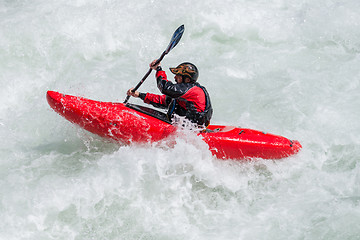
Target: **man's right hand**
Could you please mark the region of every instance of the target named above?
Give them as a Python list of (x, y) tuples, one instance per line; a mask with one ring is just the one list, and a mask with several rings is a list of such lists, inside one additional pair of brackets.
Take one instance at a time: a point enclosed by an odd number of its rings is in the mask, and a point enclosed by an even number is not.
[(160, 67), (160, 62), (157, 64), (155, 64), (157, 60), (157, 59), (153, 61), (152, 61), (149, 66), (151, 69), (156, 70), (159, 65)]

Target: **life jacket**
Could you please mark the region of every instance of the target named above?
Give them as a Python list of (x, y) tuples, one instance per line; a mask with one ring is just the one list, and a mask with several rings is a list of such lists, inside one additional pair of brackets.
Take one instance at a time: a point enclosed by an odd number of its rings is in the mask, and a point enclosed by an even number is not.
[[(194, 107), (194, 103), (190, 101), (186, 101), (186, 108), (182, 107), (179, 102), (179, 99), (172, 99), (172, 100), (168, 108), (167, 116), (170, 121), (172, 119), (174, 114), (176, 114), (180, 116), (184, 116), (192, 122), (197, 124), (201, 126), (203, 125), (208, 126), (210, 122), (212, 116), (213, 110), (211, 104), (210, 98), (206, 88), (197, 83), (194, 83), (195, 86), (198, 87), (204, 92), (205, 96), (205, 108), (203, 111), (199, 111)], [(184, 99), (186, 98), (182, 98), (180, 99)]]
[(175, 113), (180, 116), (184, 116), (192, 122), (201, 125), (209, 125), (212, 115), (213, 111), (209, 95), (206, 89), (198, 83), (185, 83), (175, 84), (167, 80), (167, 77), (164, 71), (158, 71), (156, 75), (157, 83), (159, 90), (165, 95), (159, 95), (155, 94), (147, 93), (145, 98), (143, 99), (145, 103), (149, 103), (156, 107), (168, 107), (168, 111), (167, 115), (170, 121)]

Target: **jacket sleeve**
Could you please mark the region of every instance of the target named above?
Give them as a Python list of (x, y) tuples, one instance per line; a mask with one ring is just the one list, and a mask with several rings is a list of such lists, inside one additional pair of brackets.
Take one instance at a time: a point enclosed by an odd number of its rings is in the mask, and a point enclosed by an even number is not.
[(148, 93), (142, 98), (145, 103), (153, 105), (154, 107), (163, 108), (167, 108), (171, 101), (171, 98), (165, 95), (160, 95)]
[(157, 85), (161, 93), (166, 95), (172, 98), (177, 98), (181, 96), (185, 93), (179, 86), (178, 84), (175, 84), (168, 80), (165, 72), (161, 70), (158, 70), (156, 74)]

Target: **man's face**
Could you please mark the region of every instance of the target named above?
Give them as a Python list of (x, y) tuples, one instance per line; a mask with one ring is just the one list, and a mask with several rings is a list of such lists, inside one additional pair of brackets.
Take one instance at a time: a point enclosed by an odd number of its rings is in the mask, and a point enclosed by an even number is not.
[(183, 79), (181, 75), (175, 75), (174, 78), (177, 84), (178, 83), (179, 84), (183, 82)]

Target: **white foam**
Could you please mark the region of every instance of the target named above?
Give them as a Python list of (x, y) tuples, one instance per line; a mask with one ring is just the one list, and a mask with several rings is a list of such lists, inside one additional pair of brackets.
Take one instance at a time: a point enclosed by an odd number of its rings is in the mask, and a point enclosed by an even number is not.
[[(359, 71), (358, 1), (352, 0), (345, 2), (326, 0), (318, 2), (305, 0), (295, 1), (182, 1), (97, 1), (87, 0), (75, 1), (61, 0), (54, 2), (37, 0), (33, 1), (7, 1), (0, 3), (0, 135), (0, 230), (0, 239), (357, 239), (359, 232), (359, 157), (360, 129)], [(53, 112), (46, 103), (45, 94), (48, 89), (105, 101), (123, 101), (129, 88), (135, 86), (148, 70), (148, 64), (162, 53), (175, 29), (185, 23), (185, 33), (180, 43), (165, 58), (162, 64), (165, 70), (184, 61), (194, 62), (200, 70), (199, 82), (209, 91), (214, 109), (213, 123), (249, 127), (299, 140), (304, 148), (297, 156), (279, 161), (260, 160), (249, 162), (224, 161), (215, 159), (198, 136), (185, 131), (177, 138), (159, 144), (123, 146), (110, 142), (79, 129)], [(152, 73), (139, 90), (159, 93)], [(132, 103), (141, 103), (139, 99), (131, 98)], [(167, 71), (171, 80), (174, 76)]]

